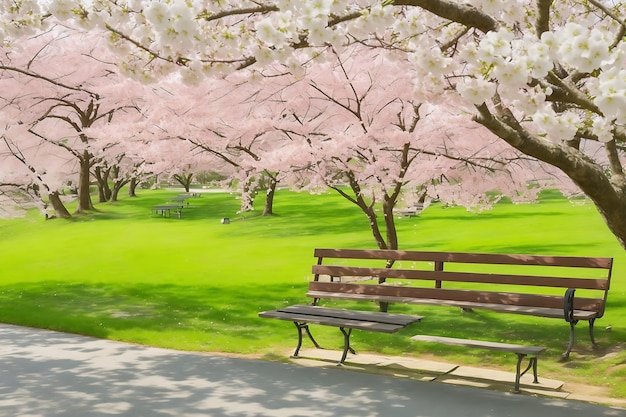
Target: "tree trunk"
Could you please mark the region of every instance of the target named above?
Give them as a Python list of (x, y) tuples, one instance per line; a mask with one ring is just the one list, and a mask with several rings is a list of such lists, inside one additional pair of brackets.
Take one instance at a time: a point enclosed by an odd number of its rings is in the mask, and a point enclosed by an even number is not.
[(273, 205), (275, 194), (277, 186), (277, 181), (274, 177), (270, 176), (269, 179), (269, 186), (266, 193), (266, 200), (264, 210), (262, 216), (268, 216), (273, 215)]
[(128, 193), (129, 197), (136, 197), (136, 188), (138, 184), (138, 180), (134, 177), (130, 180), (129, 184), (129, 188)]
[(353, 197), (345, 193), (341, 188), (335, 187), (331, 187), (350, 202), (358, 206), (368, 219), (370, 225), (370, 229), (379, 249), (388, 249), (388, 245), (381, 232), (376, 213), (374, 207), (374, 203), (368, 204), (363, 197), (360, 186), (352, 173), (348, 172), (346, 174), (348, 177), (350, 187), (355, 197)]
[(99, 202), (103, 203), (110, 200), (112, 192), (108, 182), (111, 171), (111, 168), (107, 168), (103, 170), (101, 167), (96, 167), (94, 171), (95, 177), (97, 181), (98, 186)]
[(71, 215), (61, 200), (59, 193), (55, 191), (49, 194), (49, 200), (55, 212), (55, 217), (66, 218), (71, 218)]
[(361, 207), (368, 219), (370, 224), (370, 229), (374, 238), (379, 249), (388, 249), (387, 243), (381, 232), (380, 227), (378, 223), (378, 218), (373, 207)]
[[(399, 247), (397, 231), (394, 218), (393, 211), (397, 203), (397, 197), (399, 194), (399, 190), (398, 193), (395, 193), (390, 196), (387, 194), (384, 195), (383, 209), (383, 213), (386, 233), (387, 241), (387, 249), (397, 250)], [(397, 188), (400, 189), (401, 185)]]
[[(395, 206), (402, 187), (401, 181), (396, 185), (391, 195), (385, 194), (383, 204), (383, 208), (386, 240), (384, 238), (379, 225), (374, 202), (368, 204), (363, 196), (360, 186), (351, 172), (346, 173), (349, 180), (349, 184), (355, 197), (346, 194), (341, 188), (331, 187), (346, 199), (359, 207), (369, 220), (370, 229), (379, 249), (398, 249), (398, 242), (397, 231), (393, 214), (393, 210)], [(388, 302), (379, 302), (379, 310), (383, 312), (388, 311)], [(384, 267), (389, 268), (393, 266), (393, 261), (388, 261)], [(380, 278), (378, 283), (384, 283), (386, 279)]]
[(118, 201), (118, 199), (119, 191), (129, 182), (128, 178), (123, 180), (119, 180), (114, 182), (113, 188), (111, 194), (110, 201)]
[[(626, 249), (626, 194), (626, 184), (621, 168), (608, 175), (603, 167), (592, 160), (577, 149), (565, 144), (557, 144), (534, 136), (521, 128), (510, 112), (503, 110), (496, 116), (492, 115), (487, 107), (483, 105), (478, 107), (480, 115), (476, 120), (512, 146), (525, 154), (536, 158), (560, 169), (592, 200), (610, 230), (617, 239), (622, 247)], [(610, 154), (610, 147), (615, 145), (608, 143), (607, 148)]]
[(78, 190), (78, 204), (75, 213), (81, 213), (85, 211), (93, 209), (93, 206), (90, 195), (90, 179), (91, 157), (88, 151), (84, 151), (82, 157), (80, 158), (80, 162), (79, 169), (80, 167)]
[(184, 174), (177, 174), (173, 175), (173, 178), (182, 185), (187, 193), (190, 191), (190, 186), (192, 181), (193, 175), (194, 174), (186, 174), (182, 173)]

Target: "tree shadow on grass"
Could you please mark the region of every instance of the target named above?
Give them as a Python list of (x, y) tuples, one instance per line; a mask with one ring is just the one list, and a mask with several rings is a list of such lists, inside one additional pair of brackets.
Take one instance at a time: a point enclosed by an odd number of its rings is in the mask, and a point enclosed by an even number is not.
[[(543, 243), (538, 239), (537, 243), (527, 244), (518, 244), (506, 242), (500, 242), (494, 241), (493, 244), (474, 244), (470, 247), (459, 247), (454, 241), (454, 239), (444, 238), (436, 240), (434, 239), (429, 239), (426, 246), (421, 242), (415, 242), (405, 238), (402, 242), (401, 249), (406, 250), (433, 250), (484, 253), (515, 254), (542, 255), (550, 254), (552, 256), (561, 254), (566, 255), (570, 255), (580, 248), (580, 243), (569, 243), (565, 242), (561, 243)], [(614, 255), (603, 250), (602, 252), (595, 250), (596, 247), (601, 248), (605, 246), (600, 241), (596, 244), (590, 243), (585, 246), (588, 256), (610, 257)]]
[[(279, 346), (290, 347), (295, 344), (296, 334), (295, 327), (288, 322), (258, 318), (258, 313), (292, 304), (306, 304), (312, 301), (305, 297), (306, 284), (296, 285), (289, 284), (226, 286), (199, 285), (195, 286), (138, 284), (112, 285), (93, 283), (44, 282), (23, 283), (0, 287), (0, 321), (87, 335), (101, 338), (118, 337), (121, 333), (126, 340), (163, 346), (181, 348), (180, 340), (187, 340), (181, 347), (188, 350), (225, 350), (242, 353)], [(368, 332), (355, 332), (355, 343), (362, 343), (366, 350), (381, 351), (387, 347), (406, 352), (414, 351), (417, 347), (408, 336), (415, 334), (427, 334), (535, 345), (548, 347), (548, 356), (555, 358), (565, 350), (569, 336), (569, 325), (563, 320), (529, 317), (483, 311), (465, 313), (455, 308), (393, 304), (389, 312), (424, 315), (426, 319), (395, 335), (384, 335)], [(603, 331), (603, 318), (596, 325), (596, 339), (605, 347), (615, 343), (626, 342), (626, 336), (620, 327), (609, 333)], [(577, 337), (574, 353), (579, 351), (589, 355), (590, 346), (587, 322), (580, 322), (577, 327)], [(343, 343), (338, 330), (315, 325), (317, 332), (336, 348)], [(377, 310), (376, 303), (332, 302), (329, 306)]]
[[(304, 298), (305, 287), (295, 289), (293, 285), (241, 286), (232, 287), (134, 284), (111, 286), (103, 284), (81, 283), (39, 282), (25, 283), (0, 287), (0, 321), (105, 338), (120, 334), (131, 335), (137, 332), (137, 342), (153, 342), (163, 340), (166, 347), (176, 346), (176, 342), (167, 343), (170, 338), (187, 338), (191, 342), (183, 348), (195, 350), (219, 350), (219, 343), (234, 345), (245, 351), (263, 345), (264, 333), (274, 327), (257, 317), (259, 311), (277, 308), (282, 305), (306, 302)], [(220, 342), (211, 343), (216, 337)]]
[[(538, 217), (556, 217), (563, 216), (563, 212), (558, 210), (550, 211), (543, 211), (531, 214), (522, 208), (513, 211), (495, 210), (478, 213), (469, 213), (459, 208), (452, 208), (458, 212), (453, 215), (449, 209), (441, 209), (433, 208), (429, 214), (425, 212), (420, 217), (432, 220), (458, 221), (469, 222), (484, 222), (488, 223), (495, 220), (518, 219), (528, 219), (529, 214)], [(418, 220), (420, 216), (415, 219)]]

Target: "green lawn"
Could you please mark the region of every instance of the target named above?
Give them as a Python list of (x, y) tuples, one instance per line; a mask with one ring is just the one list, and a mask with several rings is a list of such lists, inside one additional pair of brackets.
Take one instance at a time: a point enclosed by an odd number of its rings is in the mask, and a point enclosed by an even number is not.
[[(150, 208), (179, 193), (175, 190), (140, 191), (138, 198), (123, 197), (118, 203), (99, 204), (94, 212), (76, 219), (45, 221), (34, 213), (22, 220), (0, 220), (0, 321), (66, 331), (169, 348), (273, 356), (277, 353), (288, 352), (295, 346), (295, 328), (287, 322), (257, 318), (257, 312), (287, 304), (309, 302), (305, 297), (314, 247), (374, 247), (364, 215), (336, 194), (311, 195), (280, 190), (276, 197), (274, 217), (262, 217), (257, 214), (238, 215), (239, 200), (229, 193), (207, 193), (193, 200), (181, 218), (163, 218), (152, 213)], [(624, 275), (626, 252), (621, 248), (591, 204), (572, 204), (553, 192), (547, 192), (539, 204), (526, 205), (498, 204), (494, 210), (479, 214), (433, 205), (417, 217), (397, 219), (401, 249), (606, 256), (616, 258), (606, 315), (595, 325), (601, 350), (590, 350), (585, 323), (579, 325), (577, 343), (569, 363), (558, 362), (567, 342), (569, 327), (564, 321), (484, 312), (465, 314), (453, 308), (394, 306), (395, 311), (415, 312), (428, 318), (418, 325), (421, 333), (535, 344), (549, 347), (539, 369), (543, 376), (610, 387), (614, 396), (626, 397), (626, 351), (626, 279)], [(418, 331), (415, 326), (394, 335), (354, 332), (354, 346), (359, 350), (398, 355), (416, 355), (510, 369), (516, 359), (508, 355), (433, 344), (416, 344), (408, 339)], [(325, 346), (339, 348), (343, 342), (337, 329), (317, 327), (316, 333)], [(231, 224), (221, 224), (222, 217), (231, 217)], [(256, 203), (261, 209), (263, 202), (261, 198)]]

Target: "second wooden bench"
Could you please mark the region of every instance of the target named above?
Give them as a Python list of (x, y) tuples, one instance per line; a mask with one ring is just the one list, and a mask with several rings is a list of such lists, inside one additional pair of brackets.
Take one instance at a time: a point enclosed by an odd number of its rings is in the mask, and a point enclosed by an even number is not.
[(576, 324), (581, 320), (588, 321), (590, 341), (595, 345), (594, 324), (604, 313), (612, 270), (612, 258), (507, 254), (492, 254), (457, 252), (435, 252), (388, 250), (334, 249), (317, 248), (314, 252), (317, 262), (312, 268), (314, 279), (309, 284), (307, 295), (314, 299), (313, 304), (317, 305), (321, 299), (333, 299), (375, 301), (381, 304), (384, 312), (390, 303), (403, 303), (491, 310), (503, 313), (528, 315), (563, 320), (569, 324), (569, 341), (563, 357), (568, 357), (574, 345)]

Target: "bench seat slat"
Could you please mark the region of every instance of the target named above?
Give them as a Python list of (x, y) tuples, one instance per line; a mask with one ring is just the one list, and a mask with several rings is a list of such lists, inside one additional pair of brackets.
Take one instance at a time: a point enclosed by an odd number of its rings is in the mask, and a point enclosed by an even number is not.
[[(529, 307), (510, 305), (468, 302), (449, 300), (422, 298), (401, 297), (338, 293), (314, 291), (308, 291), (307, 296), (313, 298), (338, 299), (360, 301), (370, 301), (407, 304), (445, 306), (452, 307), (482, 309), (517, 314), (539, 316), (549, 318), (562, 318), (564, 314), (562, 308)], [(597, 312), (582, 310), (574, 310), (574, 319), (579, 320), (589, 320), (597, 316)]]
[(383, 312), (378, 312), (355, 310), (332, 308), (307, 305), (292, 305), (277, 310), (288, 313), (303, 314), (343, 319), (362, 320), (405, 326), (421, 320), (424, 317), (415, 315), (396, 314)]
[(315, 248), (314, 257), (321, 258), (362, 259), (401, 260), (436, 262), (448, 262), (507, 265), (533, 265), (579, 267), (588, 268), (611, 269), (613, 258), (601, 257), (553, 256), (517, 254), (496, 254), (453, 252), (401, 251), (403, 250), (370, 250)]
[[(333, 282), (314, 282), (309, 282), (309, 292), (330, 293), (345, 293), (350, 299), (357, 294), (374, 299), (378, 297), (391, 297), (411, 299), (433, 299), (445, 301), (490, 304), (559, 309), (563, 308), (563, 296), (514, 293), (455, 289), (415, 287), (409, 286), (378, 285), (370, 284), (352, 284)], [(599, 311), (603, 300), (599, 299), (576, 297), (574, 307), (578, 310), (584, 310)], [(325, 294), (313, 298), (326, 298)]]
[(607, 279), (581, 278), (571, 278), (546, 276), (496, 274), (465, 272), (435, 271), (408, 269), (380, 268), (327, 265), (313, 265), (312, 270), (313, 274), (341, 277), (372, 277), (372, 279), (385, 278), (441, 281), (504, 284), (545, 287), (570, 288), (597, 290), (607, 290), (609, 281)]
[(274, 318), (289, 321), (309, 323), (363, 330), (387, 333), (394, 333), (407, 326), (402, 325), (376, 322), (372, 321), (321, 316), (306, 314), (285, 312), (278, 310), (273, 310), (259, 313), (259, 317), (270, 318)]
[(515, 353), (530, 355), (536, 355), (544, 351), (545, 347), (529, 346), (514, 344), (468, 339), (462, 339), (447, 337), (423, 335), (411, 336), (411, 340), (417, 341), (434, 342), (445, 344), (463, 346), (473, 348), (479, 348), (491, 350)]

